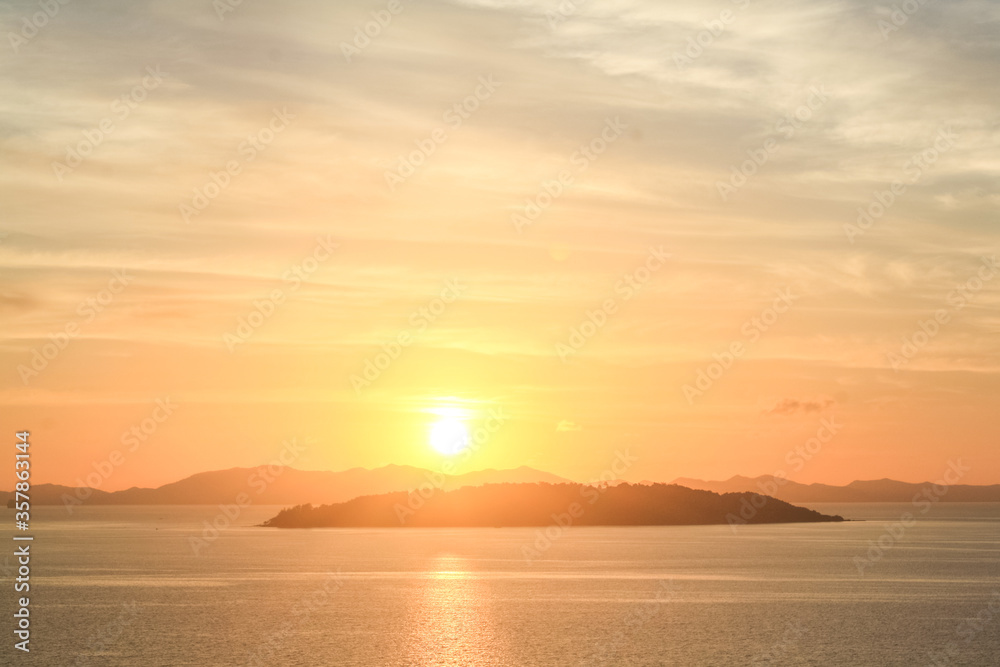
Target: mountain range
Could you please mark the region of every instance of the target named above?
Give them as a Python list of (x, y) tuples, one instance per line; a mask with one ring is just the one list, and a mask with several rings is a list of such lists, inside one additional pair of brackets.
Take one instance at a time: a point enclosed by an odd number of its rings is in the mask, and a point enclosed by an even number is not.
[(892, 502), (910, 502), (930, 489), (941, 502), (1000, 502), (1000, 484), (984, 486), (954, 484), (948, 485), (938, 483), (937, 491), (933, 482), (910, 483), (887, 479), (863, 481), (855, 481), (843, 486), (836, 486), (816, 483), (803, 484), (767, 475), (755, 477), (736, 476), (724, 481), (709, 481), (687, 478), (676, 478), (673, 483), (685, 487), (723, 493), (755, 492), (792, 503), (809, 503)]
[[(490, 483), (557, 483), (571, 481), (561, 477), (524, 466), (507, 470), (488, 469), (450, 476), (411, 466), (389, 465), (374, 469), (355, 468), (343, 471), (305, 471), (287, 467), (236, 468), (201, 473), (155, 488), (134, 487), (109, 493), (98, 489), (47, 484), (31, 485), (30, 493), (31, 505), (210, 505), (233, 502), (239, 494), (246, 494), (255, 505), (270, 505), (327, 504), (341, 502), (363, 495), (415, 490), (424, 485), (447, 490)], [(13, 492), (0, 492), (0, 502), (7, 504), (13, 499)]]
[[(263, 466), (204, 472), (155, 488), (132, 488), (114, 492), (49, 484), (32, 485), (30, 495), (32, 505), (210, 505), (233, 502), (237, 495), (245, 493), (254, 504), (291, 506), (306, 504), (323, 505), (344, 502), (363, 495), (374, 495), (432, 487), (448, 491), (466, 486), (508, 483), (572, 483), (569, 479), (525, 466), (506, 470), (489, 469), (457, 475), (447, 475), (411, 466), (389, 465), (375, 469), (355, 468), (343, 471), (311, 471)], [(847, 485), (803, 484), (769, 476), (750, 477), (736, 476), (724, 481), (710, 481), (679, 477), (670, 483), (688, 488), (723, 493), (760, 493), (791, 503), (908, 502), (933, 487), (932, 483), (908, 483), (887, 479), (853, 482)], [(934, 493), (943, 502), (1000, 502), (1000, 485), (979, 486), (955, 484), (947, 487), (946, 493)], [(14, 498), (12, 492), (0, 492), (0, 503), (6, 504)]]

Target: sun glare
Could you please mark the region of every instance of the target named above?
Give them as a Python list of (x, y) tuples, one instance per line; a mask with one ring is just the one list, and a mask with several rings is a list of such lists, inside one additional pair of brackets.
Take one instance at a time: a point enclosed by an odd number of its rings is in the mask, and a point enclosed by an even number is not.
[(433, 417), (429, 422), (429, 444), (438, 453), (445, 456), (454, 456), (465, 450), (472, 442), (469, 427), (470, 422), (475, 418), (476, 412), (470, 401), (452, 397), (437, 397), (426, 407), (422, 411)]
[(444, 417), (432, 424), (429, 437), (431, 446), (438, 452), (444, 455), (450, 456), (460, 453), (469, 445), (469, 434), (465, 424), (461, 419), (450, 417)]

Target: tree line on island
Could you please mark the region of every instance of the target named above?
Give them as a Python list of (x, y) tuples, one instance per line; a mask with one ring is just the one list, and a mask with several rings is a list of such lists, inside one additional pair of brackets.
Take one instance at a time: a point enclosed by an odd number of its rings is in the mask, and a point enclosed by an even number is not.
[(597, 486), (571, 483), (522, 483), (518, 484), (491, 484), (448, 491), (435, 489), (427, 493), (401, 492), (364, 496), (345, 502), (320, 506), (300, 505), (285, 509), (262, 525), (267, 527), (290, 528), (332, 527), (526, 527), (546, 526), (554, 523), (597, 526), (617, 526), (743, 524), (844, 521), (841, 516), (831, 516), (752, 492), (719, 494), (670, 484), (622, 484)]

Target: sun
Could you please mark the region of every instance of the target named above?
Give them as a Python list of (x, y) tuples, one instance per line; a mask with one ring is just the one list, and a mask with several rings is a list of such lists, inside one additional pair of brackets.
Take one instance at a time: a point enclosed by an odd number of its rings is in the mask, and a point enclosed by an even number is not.
[(473, 443), (468, 426), (476, 417), (477, 412), (470, 401), (452, 397), (438, 397), (421, 411), (433, 416), (429, 421), (428, 441), (432, 449), (443, 456), (454, 456), (466, 450)]
[(429, 439), (431, 446), (439, 453), (448, 456), (456, 455), (468, 447), (470, 439), (468, 430), (463, 420), (452, 417), (444, 417), (433, 423), (430, 428)]

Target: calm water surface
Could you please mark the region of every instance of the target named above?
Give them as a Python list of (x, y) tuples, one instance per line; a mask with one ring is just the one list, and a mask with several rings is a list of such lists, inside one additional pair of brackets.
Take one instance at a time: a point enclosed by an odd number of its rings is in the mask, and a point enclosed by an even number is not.
[[(195, 556), (191, 541), (220, 510), (210, 507), (78, 507), (72, 516), (56, 506), (33, 509), (32, 628), (31, 656), (14, 655), (10, 638), (0, 650), (1, 664), (126, 666), (239, 665), (477, 666), (630, 665), (1000, 665), (1000, 504), (940, 504), (902, 532), (892, 524), (913, 507), (905, 504), (813, 505), (821, 511), (867, 520), (853, 523), (730, 527), (571, 528), (549, 543), (534, 529), (473, 529), (271, 530), (251, 527), (280, 508), (251, 507)], [(5, 583), (4, 616), (13, 611), (10, 589)]]

